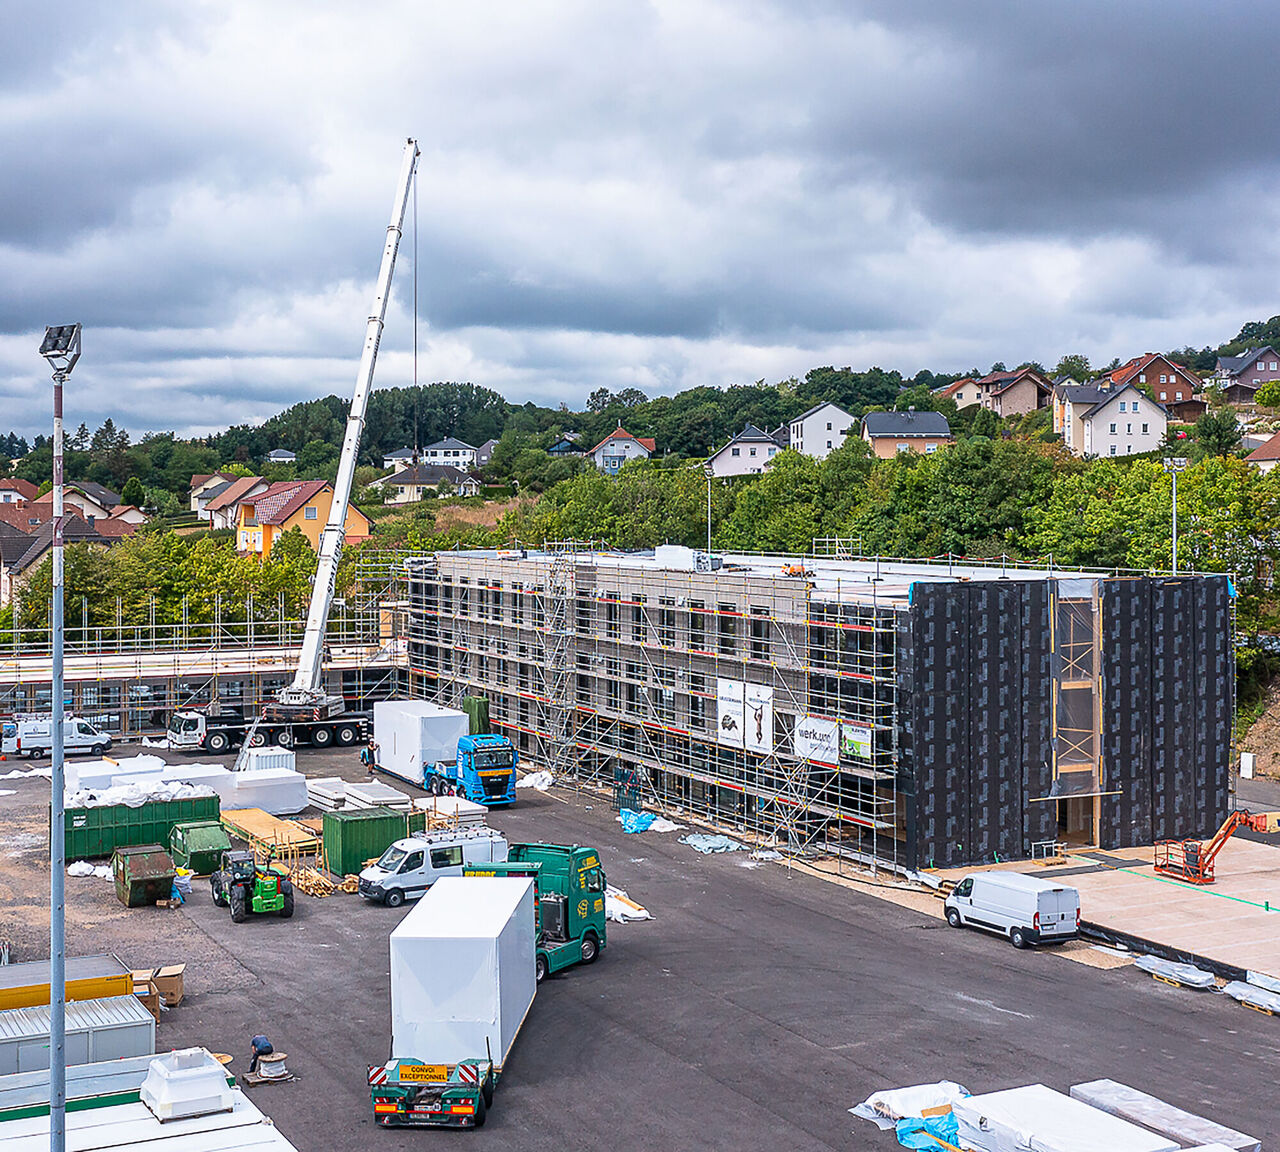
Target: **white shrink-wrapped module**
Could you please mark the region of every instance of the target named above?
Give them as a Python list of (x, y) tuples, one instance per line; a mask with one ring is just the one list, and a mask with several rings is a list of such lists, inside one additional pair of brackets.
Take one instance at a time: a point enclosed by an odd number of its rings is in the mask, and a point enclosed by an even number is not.
[(500, 1072), (532, 1002), (536, 991), (534, 897), (532, 880), (512, 877), (442, 877), (390, 934), (390, 957), (393, 1057), (428, 1064), (454, 1064), (463, 1059), (491, 1057)]
[(450, 763), (456, 761), (458, 740), (470, 733), (470, 721), (467, 713), (422, 701), (399, 700), (374, 702), (374, 739), (378, 746), (378, 764), (383, 770), (418, 786), (422, 786), (425, 767), (437, 763)]
[(234, 788), (230, 800), (224, 800), (224, 807), (242, 808), (258, 808), (274, 816), (291, 815), (302, 812), (309, 804), (306, 777), (301, 773), (283, 768), (267, 768), (251, 772), (232, 773)]

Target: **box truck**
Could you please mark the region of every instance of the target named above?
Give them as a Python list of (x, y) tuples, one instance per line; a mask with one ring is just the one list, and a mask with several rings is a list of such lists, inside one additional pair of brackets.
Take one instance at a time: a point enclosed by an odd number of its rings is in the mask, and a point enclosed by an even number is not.
[(495, 1089), (536, 993), (534, 885), (527, 877), (445, 877), (438, 881), (390, 934), (392, 1059), (367, 1069), (374, 1119), (381, 1127), (426, 1126), (478, 1127), (484, 1124)]
[(517, 752), (509, 740), (496, 734), (471, 734), (471, 719), (466, 712), (426, 702), (399, 700), (374, 703), (374, 739), (376, 746), (376, 767), (436, 795), (455, 795), (492, 807), (513, 804), (516, 798), (515, 788)]

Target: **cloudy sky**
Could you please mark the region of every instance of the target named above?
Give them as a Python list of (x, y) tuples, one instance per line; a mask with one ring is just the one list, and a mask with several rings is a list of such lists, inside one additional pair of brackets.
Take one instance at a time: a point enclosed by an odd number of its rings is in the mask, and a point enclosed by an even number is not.
[(519, 401), (581, 405), (591, 388), (637, 386), (652, 395), (694, 385), (782, 379), (821, 364), (962, 370), (1080, 351), (1097, 361), (1232, 337), (1244, 321), (1278, 314), (1280, 155), (1274, 57), (1280, 10), (1274, 3), (839, 0), (395, 2), (61, 2), (52, 9), (0, 0), (0, 431), (40, 432), (47, 422), (48, 378), (36, 352), (44, 324), (81, 320), (86, 348), (67, 401), (68, 419), (192, 433), (260, 419), (297, 400), (351, 390), (405, 137), (421, 141), (415, 232), (411, 209), (376, 380), (382, 388), (412, 382), (414, 249), (417, 253), (419, 380), (471, 380)]

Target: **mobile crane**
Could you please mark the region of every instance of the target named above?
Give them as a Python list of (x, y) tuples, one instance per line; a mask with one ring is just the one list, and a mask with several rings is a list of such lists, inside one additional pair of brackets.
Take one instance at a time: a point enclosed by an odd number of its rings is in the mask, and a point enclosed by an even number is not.
[(343, 696), (327, 694), (321, 686), (326, 631), (334, 596), (336, 575), (345, 539), (345, 527), (358, 453), (408, 200), (420, 153), (415, 138), (406, 140), (398, 183), (344, 438), (328, 520), (320, 538), (317, 568), (297, 670), (292, 684), (263, 706), (261, 716), (254, 722), (230, 718), (220, 723), (210, 723), (210, 718), (196, 712), (175, 713), (170, 725), (171, 745), (222, 751), (237, 744), (257, 745), (274, 738), (281, 744), (292, 744), (301, 739), (318, 745), (353, 743), (368, 736), (368, 715), (347, 712)]

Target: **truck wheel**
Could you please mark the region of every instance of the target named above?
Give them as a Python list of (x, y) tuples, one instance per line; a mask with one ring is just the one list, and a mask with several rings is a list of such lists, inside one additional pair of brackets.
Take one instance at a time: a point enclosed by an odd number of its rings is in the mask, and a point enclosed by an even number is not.
[(336, 729), (336, 738), (338, 743), (343, 746), (349, 746), (354, 744), (358, 738), (357, 730), (352, 725), (342, 725)]
[(1010, 941), (1015, 948), (1022, 949), (1028, 947), (1028, 942), (1024, 930), (1019, 927), (1014, 927), (1010, 933)]
[(599, 954), (598, 940), (593, 933), (589, 933), (583, 938), (581, 947), (582, 963), (587, 964), (594, 963)]
[(540, 953), (536, 956), (535, 965), (535, 975), (536, 983), (542, 983), (545, 979), (548, 973), (548, 965), (546, 956)]
[(243, 923), (247, 918), (246, 903), (243, 891), (236, 889), (231, 892), (229, 898), (231, 920), (236, 923)]
[(288, 748), (294, 746), (295, 742), (293, 733), (286, 729), (280, 731), (277, 737), (277, 742), (280, 747)]
[(428, 782), (426, 789), (431, 796), (441, 796), (441, 784), (439, 779), (433, 776)]
[(106, 750), (104, 745), (100, 744), (94, 744), (90, 750), (91, 754), (96, 757), (102, 757)]
[(248, 741), (250, 747), (264, 747), (267, 743), (267, 735), (260, 731), (255, 731)]
[(294, 912), (294, 890), (291, 882), (286, 880), (282, 882), (281, 890), (283, 899), (283, 905), (279, 912), (280, 918), (291, 918)]
[(230, 742), (226, 733), (220, 732), (213, 732), (208, 735), (206, 742), (207, 749), (211, 752), (220, 754), (229, 750)]
[(476, 1099), (474, 1118), (474, 1124), (476, 1128), (483, 1127), (487, 1118), (487, 1103), (482, 1091)]
[(482, 1094), (482, 1098), (485, 1104), (486, 1108), (491, 1107), (494, 1092), (493, 1074), (491, 1068), (486, 1076), (481, 1088)]
[(962, 923), (960, 915), (956, 908), (948, 908), (946, 914), (946, 918), (949, 925), (953, 928), (957, 929), (962, 927)]
[(312, 730), (311, 741), (314, 746), (322, 748), (327, 747), (333, 742), (333, 730), (327, 727), (319, 727)]
[(402, 891), (397, 889), (392, 889), (385, 896), (384, 902), (387, 907), (394, 908), (400, 907), (404, 901), (404, 895)]

